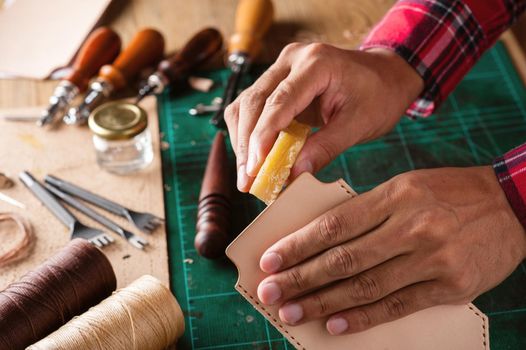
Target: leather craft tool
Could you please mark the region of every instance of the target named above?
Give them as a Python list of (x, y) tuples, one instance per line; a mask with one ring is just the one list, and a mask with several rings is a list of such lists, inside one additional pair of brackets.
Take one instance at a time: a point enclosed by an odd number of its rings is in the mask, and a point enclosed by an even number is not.
[[(235, 34), (230, 38), (228, 48), (228, 67), (232, 70), (222, 98), (222, 103), (217, 106), (216, 112), (211, 120), (211, 124), (220, 127), (224, 127), (224, 109), (237, 97), (240, 84), (243, 76), (251, 64), (262, 48), (262, 40), (272, 23), (274, 12), (271, 0), (240, 0), (236, 11), (235, 30)], [(190, 111), (194, 116), (199, 109), (195, 108)], [(204, 108), (201, 106), (200, 110), (209, 110), (212, 108)]]
[(31, 174), (26, 171), (19, 174), (20, 179), (33, 194), (70, 230), (71, 239), (82, 238), (99, 247), (106, 246), (114, 242), (113, 238), (109, 236), (102, 231), (94, 228), (89, 227), (83, 224), (68, 210), (59, 203), (57, 199), (42, 186)]
[(7, 203), (20, 208), (23, 209), (25, 209), (25, 205), (14, 199), (10, 197), (5, 194), (0, 192), (0, 200), (1, 200)]
[(143, 249), (148, 243), (147, 241), (126, 230), (111, 220), (101, 215), (89, 207), (83, 204), (71, 196), (59, 190), (53, 186), (46, 183), (43, 185), (47, 190), (60, 199), (80, 212), (114, 232), (118, 234), (129, 242), (130, 244), (139, 249)]
[(7, 350), (18, 350), (23, 349), (49, 334), (75, 316), (80, 314), (109, 296), (116, 289), (116, 277), (110, 262), (102, 252), (94, 246), (82, 239), (74, 239), (63, 248), (36, 268), (27, 273), (0, 293), (0, 349)]
[(29, 107), (4, 108), (0, 108), (0, 120), (10, 121), (15, 122), (28, 122), (33, 123), (37, 122), (40, 118), (42, 111), (47, 106), (33, 106)]
[(64, 116), (63, 121), (67, 124), (82, 124), (86, 122), (90, 113), (113, 93), (124, 88), (143, 69), (154, 64), (162, 58), (164, 47), (164, 38), (159, 32), (153, 29), (148, 28), (140, 31), (135, 35), (129, 44), (119, 55), (112, 65), (104, 65), (100, 70), (97, 79), (91, 85), (82, 103), (77, 107), (69, 109), (68, 113)]
[(130, 223), (134, 224), (137, 228), (146, 233), (152, 233), (164, 220), (153, 215), (153, 214), (134, 211), (123, 206), (70, 183), (48, 174), (45, 178), (45, 182), (55, 187), (64, 192), (79, 198), (90, 203), (117, 215), (126, 218)]
[(168, 85), (183, 82), (192, 71), (210, 59), (222, 49), (222, 38), (220, 32), (213, 28), (206, 28), (194, 35), (184, 46), (180, 51), (168, 58), (160, 62), (155, 73), (149, 76), (146, 82), (141, 88), (136, 99), (136, 104), (140, 102), (144, 97), (150, 94), (159, 94), (163, 92)]
[(227, 249), (226, 254), (235, 264), (238, 269), (239, 277), (235, 287), (262, 315), (298, 349), (307, 350), (323, 349), (328, 350), (353, 349), (374, 350), (436, 350), (451, 349), (474, 350), (489, 350), (489, 333), (487, 317), (472, 304), (460, 305), (439, 306), (423, 310), (398, 320), (381, 325), (360, 333), (341, 336), (330, 336), (325, 327), (326, 319), (319, 319), (295, 326), (289, 326), (281, 322), (278, 313), (280, 305), (264, 306), (259, 301), (256, 293), (258, 284), (267, 276), (259, 267), (259, 261), (264, 251), (280, 239), (304, 226), (328, 210), (352, 198), (356, 193), (342, 180), (329, 184), (322, 184), (307, 172), (297, 178), (274, 202), (263, 211)]
[(41, 118), (38, 120), (37, 125), (42, 126), (52, 124), (55, 120), (57, 115), (61, 114), (78, 94), (83, 92), (87, 89), (90, 77), (93, 77), (102, 66), (111, 62), (116, 58), (119, 53), (121, 45), (120, 36), (108, 27), (102, 27), (91, 33), (80, 49), (73, 63), (71, 72), (58, 84), (49, 100), (49, 106), (42, 114)]
[(232, 239), (232, 216), (231, 193), (233, 186), (231, 173), (229, 166), (223, 132), (218, 131), (213, 142), (208, 159), (200, 193), (197, 217), (196, 232), (194, 243), (197, 252), (202, 256), (212, 259), (223, 256), (226, 248)]

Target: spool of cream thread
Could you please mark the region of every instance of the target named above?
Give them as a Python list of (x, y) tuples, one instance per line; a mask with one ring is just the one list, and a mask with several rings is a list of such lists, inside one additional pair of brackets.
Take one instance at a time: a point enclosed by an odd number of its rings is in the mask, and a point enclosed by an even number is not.
[(170, 290), (157, 279), (148, 275), (144, 275), (126, 287), (119, 290), (109, 297), (83, 314), (75, 318), (47, 337), (27, 348), (27, 350), (108, 350), (162, 350), (173, 344), (184, 332), (184, 318), (180, 307)]

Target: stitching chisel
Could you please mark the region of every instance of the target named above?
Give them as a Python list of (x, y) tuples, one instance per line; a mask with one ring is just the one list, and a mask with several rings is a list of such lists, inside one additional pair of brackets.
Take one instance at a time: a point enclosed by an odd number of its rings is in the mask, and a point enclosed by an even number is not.
[(66, 124), (84, 124), (87, 120), (91, 111), (101, 104), (113, 93), (124, 88), (143, 69), (156, 63), (162, 58), (164, 50), (164, 38), (159, 32), (153, 29), (147, 28), (140, 31), (135, 35), (130, 43), (119, 55), (111, 65), (104, 65), (100, 70), (97, 79), (91, 83), (90, 88), (81, 104), (77, 107), (70, 109), (63, 119)]
[(236, 11), (235, 34), (230, 38), (228, 50), (229, 54), (228, 59), (228, 65), (231, 71), (226, 88), (224, 92), (221, 104), (210, 122), (217, 127), (224, 127), (224, 109), (238, 96), (238, 89), (243, 76), (249, 68), (250, 65), (261, 50), (263, 38), (272, 23), (274, 12), (271, 0), (240, 0)]
[(119, 53), (121, 46), (121, 40), (117, 33), (106, 27), (101, 27), (90, 34), (80, 49), (73, 63), (71, 72), (56, 87), (53, 94), (49, 99), (49, 106), (42, 114), (37, 123), (38, 126), (53, 125), (57, 115), (65, 110), (76, 96), (87, 89), (89, 81), (103, 65), (112, 62)]
[(155, 73), (149, 76), (146, 82), (141, 88), (136, 99), (136, 104), (140, 102), (145, 96), (152, 94), (161, 94), (168, 85), (178, 82), (183, 82), (193, 70), (200, 66), (210, 59), (222, 49), (222, 36), (215, 28), (206, 28), (194, 35), (179, 52), (160, 62)]

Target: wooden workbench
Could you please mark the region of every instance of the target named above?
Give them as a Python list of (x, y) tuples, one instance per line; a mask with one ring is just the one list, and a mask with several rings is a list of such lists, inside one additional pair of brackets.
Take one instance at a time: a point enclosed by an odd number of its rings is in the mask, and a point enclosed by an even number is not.
[[(100, 171), (95, 164), (89, 133), (85, 128), (62, 128), (52, 133), (30, 124), (16, 124), (0, 121), (0, 171), (15, 177), (20, 170), (29, 169), (39, 178), (48, 173), (58, 175), (98, 192), (138, 210), (149, 210), (163, 217), (163, 193), (160, 161), (158, 151), (160, 142), (155, 134), (157, 153), (154, 164), (146, 170), (134, 176), (120, 177)], [(348, 1), (338, 0), (316, 1), (275, 0), (276, 23), (271, 30), (268, 42), (260, 60), (264, 62), (272, 62), (285, 44), (294, 41), (323, 41), (349, 48), (356, 46), (374, 23), (378, 21), (393, 1), (389, 0), (364, 0)], [(129, 1), (115, 0), (100, 23), (117, 29), (125, 45), (139, 27), (150, 26), (158, 29), (166, 36), (167, 52), (175, 51), (195, 32), (206, 26), (218, 27), (227, 39), (232, 33), (237, 0), (200, 0), (196, 1), (174, 0), (141, 0)], [(0, 269), (0, 290), (38, 264), (68, 241), (67, 231), (17, 180), (17, 187), (3, 192), (27, 204), (27, 210), (18, 210), (0, 201), (0, 211), (16, 211), (29, 218), (35, 229), (37, 243), (30, 256), (24, 260)], [(168, 283), (168, 269), (165, 233), (157, 231), (152, 237), (143, 236), (153, 243), (148, 252), (138, 252), (117, 237), (118, 244), (105, 249), (116, 271), (119, 286), (123, 286), (144, 273), (150, 273)], [(55, 85), (56, 81), (0, 80), (0, 108), (40, 106), (45, 105)], [(157, 133), (154, 104), (149, 104), (152, 132)], [(0, 246), (8, 240), (13, 237), (0, 237)]]
[[(17, 128), (18, 136), (3, 137), (6, 131), (0, 125), (0, 159), (0, 171), (14, 175), (21, 169), (38, 167), (36, 175), (57, 171), (73, 177), (80, 176), (84, 185), (93, 188), (101, 185), (103, 191), (113, 187), (113, 198), (119, 199), (137, 209), (152, 210), (162, 215), (162, 190), (159, 157), (150, 169), (138, 179), (128, 178), (123, 182), (117, 177), (98, 172), (95, 165), (87, 130), (74, 130), (69, 134), (68, 127), (48, 134), (31, 126), (24, 125), (8, 127), (11, 134)], [(347, 48), (355, 47), (395, 0), (301, 0), (275, 0), (276, 24), (272, 27), (266, 47), (260, 59), (265, 62), (273, 61), (283, 46), (292, 41), (322, 41)], [(115, 0), (102, 20), (102, 24), (110, 25), (120, 33), (124, 43), (128, 42), (137, 29), (144, 26), (150, 26), (158, 29), (165, 34), (168, 53), (177, 49), (194, 33), (205, 26), (218, 27), (226, 39), (232, 34), (236, 0), (198, 0), (194, 1), (178, 0)], [(38, 242), (33, 254), (25, 261), (0, 269), (0, 289), (40, 262), (54, 250), (64, 244), (64, 230), (56, 220), (28, 194), (21, 184), (7, 194), (24, 199), (29, 209), (26, 214), (35, 226)], [(152, 273), (167, 282), (168, 272), (165, 240), (162, 236), (153, 239), (158, 250), (150, 253), (140, 253), (141, 258), (136, 260), (122, 259), (128, 255), (123, 242), (107, 251), (116, 269), (120, 285), (125, 285), (140, 273), (147, 272)], [(51, 81), (13, 80), (0, 80), (0, 108), (38, 106), (45, 105), (57, 82)], [(71, 146), (71, 142), (85, 149), (82, 157), (76, 157), (73, 164), (71, 157), (61, 158), (58, 154)], [(511, 40), (519, 70), (526, 74), (522, 52)], [(17, 154), (17, 141), (27, 149), (34, 148), (34, 153)], [(125, 190), (131, 184), (140, 188), (135, 197)], [(8, 205), (0, 203), (0, 211), (11, 210)], [(58, 233), (63, 236), (58, 241), (53, 238)], [(86, 177), (85, 168), (93, 172)]]
[[(346, 47), (355, 47), (372, 25), (378, 21), (394, 0), (300, 0), (275, 0), (276, 23), (269, 34), (268, 46), (261, 59), (268, 62), (274, 59), (281, 48), (289, 42), (297, 40), (324, 41)], [(114, 0), (102, 22), (111, 26), (121, 35), (124, 44), (129, 41), (138, 28), (145, 26), (151, 26), (158, 29), (165, 35), (167, 52), (179, 49), (193, 33), (206, 26), (213, 26), (218, 28), (226, 38), (233, 32), (233, 22), (237, 0), (197, 0), (193, 1), (181, 0)], [(45, 104), (56, 83), (52, 81), (45, 82), (26, 80), (0, 80), (0, 107), (14, 107)]]

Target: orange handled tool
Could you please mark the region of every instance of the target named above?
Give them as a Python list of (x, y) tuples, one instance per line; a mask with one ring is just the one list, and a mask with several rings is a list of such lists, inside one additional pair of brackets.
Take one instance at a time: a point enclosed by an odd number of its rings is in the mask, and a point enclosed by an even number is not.
[(141, 70), (156, 63), (162, 58), (164, 50), (164, 38), (159, 32), (153, 29), (147, 28), (137, 33), (129, 44), (120, 54), (111, 65), (109, 64), (102, 66), (99, 72), (97, 79), (90, 85), (90, 89), (86, 95), (85, 99), (78, 107), (70, 109), (68, 113), (64, 118), (65, 124), (82, 124), (86, 122), (92, 110), (98, 106), (108, 98), (110, 94), (125, 87), (131, 81), (136, 77)]
[(221, 50), (223, 44), (221, 35), (218, 30), (211, 28), (206, 28), (194, 35), (184, 46), (180, 51), (168, 58), (160, 62), (155, 73), (149, 76), (146, 83), (141, 88), (137, 97), (137, 103), (146, 96), (153, 93), (159, 94), (170, 84), (184, 81), (192, 71), (210, 59)]
[(78, 94), (85, 91), (88, 85), (89, 81), (103, 65), (113, 61), (119, 53), (121, 46), (121, 40), (117, 33), (106, 27), (101, 27), (92, 32), (88, 37), (80, 49), (73, 63), (71, 72), (59, 83), (49, 101), (49, 107), (43, 112), (41, 117), (37, 124), (41, 126), (53, 123), (57, 114), (65, 109)]
[(249, 59), (255, 57), (260, 51), (262, 47), (262, 41), (264, 36), (272, 24), (274, 11), (271, 0), (241, 0), (238, 5), (236, 13), (235, 30), (235, 34), (230, 38), (228, 50), (230, 55), (234, 54), (247, 56)]
[(218, 110), (211, 120), (212, 124), (218, 126), (224, 126), (224, 109), (237, 97), (239, 84), (243, 75), (248, 69), (255, 56), (259, 53), (262, 47), (262, 41), (272, 22), (274, 13), (273, 6), (271, 0), (240, 0), (236, 12), (235, 33), (231, 38), (229, 42), (229, 49), (228, 64), (232, 72), (223, 95), (222, 102)]

